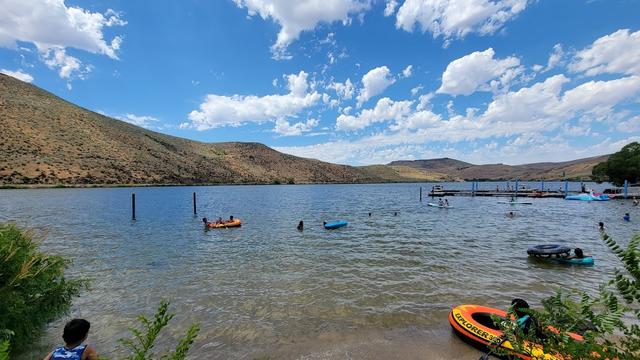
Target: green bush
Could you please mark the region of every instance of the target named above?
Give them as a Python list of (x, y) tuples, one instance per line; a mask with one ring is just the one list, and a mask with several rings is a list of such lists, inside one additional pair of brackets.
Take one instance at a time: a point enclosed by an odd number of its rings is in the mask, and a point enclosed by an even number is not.
[(35, 340), (42, 332), (44, 325), (60, 316), (68, 310), (72, 300), (86, 284), (86, 280), (66, 280), (63, 273), (69, 265), (68, 261), (59, 256), (48, 255), (40, 252), (31, 232), (22, 230), (13, 224), (0, 224), (0, 341), (9, 340), (12, 349), (19, 349)]
[(121, 339), (120, 341), (132, 354), (124, 359), (129, 360), (146, 360), (155, 359), (180, 360), (185, 359), (199, 331), (199, 327), (197, 324), (191, 325), (184, 338), (180, 340), (174, 351), (158, 356), (151, 352), (162, 329), (166, 327), (175, 314), (168, 314), (168, 309), (169, 303), (162, 300), (154, 316), (153, 320), (150, 320), (143, 315), (139, 315), (138, 319), (141, 324), (141, 329), (131, 327), (130, 330), (133, 336), (131, 339)]
[[(505, 335), (497, 341), (509, 340), (517, 353), (528, 353), (530, 347), (528, 343), (540, 344), (546, 354), (561, 354), (564, 358), (577, 359), (640, 359), (640, 249), (640, 235), (634, 236), (625, 249), (605, 233), (601, 233), (603, 240), (619, 259), (624, 269), (616, 269), (611, 280), (601, 286), (598, 295), (592, 296), (582, 292), (570, 293), (559, 291), (556, 295), (543, 300), (543, 309), (539, 311), (530, 310), (529, 313), (538, 321), (540, 333), (534, 331), (524, 334), (522, 330), (509, 321), (498, 322)], [(582, 341), (575, 340), (566, 334), (569, 332), (578, 333), (584, 337)], [(496, 350), (498, 354), (507, 355), (504, 350)], [(510, 310), (510, 315), (515, 316), (514, 311)]]

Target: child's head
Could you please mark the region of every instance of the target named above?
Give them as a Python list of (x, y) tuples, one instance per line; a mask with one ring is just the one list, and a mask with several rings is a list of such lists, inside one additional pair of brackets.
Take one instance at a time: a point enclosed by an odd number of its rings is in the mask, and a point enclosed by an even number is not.
[(529, 309), (529, 305), (526, 301), (522, 299), (517, 298), (512, 300), (511, 304), (514, 310), (514, 311), (518, 317), (522, 317), (527, 314), (526, 313), (527, 309)]
[(81, 319), (73, 319), (65, 325), (62, 337), (66, 344), (73, 344), (81, 342), (85, 340), (88, 334), (90, 328), (90, 324), (87, 320)]

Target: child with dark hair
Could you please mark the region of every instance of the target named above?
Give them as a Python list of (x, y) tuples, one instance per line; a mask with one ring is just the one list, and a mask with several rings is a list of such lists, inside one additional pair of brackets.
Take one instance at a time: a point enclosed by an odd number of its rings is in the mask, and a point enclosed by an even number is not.
[(96, 350), (91, 346), (82, 343), (87, 339), (90, 327), (90, 323), (86, 320), (82, 319), (73, 319), (65, 325), (62, 337), (66, 345), (57, 348), (46, 356), (43, 360), (97, 360), (98, 356)]
[(529, 334), (532, 330), (537, 338), (542, 339), (546, 337), (539, 324), (536, 318), (532, 316), (529, 305), (526, 301), (522, 299), (517, 298), (512, 300), (511, 305), (515, 313), (518, 318), (516, 322), (522, 329), (525, 334)]

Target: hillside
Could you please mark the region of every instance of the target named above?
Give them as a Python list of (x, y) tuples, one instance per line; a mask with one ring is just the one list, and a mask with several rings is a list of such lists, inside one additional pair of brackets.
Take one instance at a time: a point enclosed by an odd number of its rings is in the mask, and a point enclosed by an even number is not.
[(419, 168), (401, 165), (372, 165), (360, 167), (361, 169), (372, 176), (388, 182), (434, 182), (459, 181), (460, 179), (451, 176), (440, 172), (436, 172), (428, 170), (424, 170)]
[(538, 163), (510, 166), (512, 165), (497, 164), (475, 165), (448, 158), (427, 160), (403, 161), (395, 161), (388, 164), (390, 166), (408, 166), (413, 168), (446, 174), (451, 177), (470, 180), (474, 179), (483, 180), (507, 180), (511, 179), (530, 180), (561, 180), (564, 178), (576, 180), (589, 180), (592, 168), (599, 163), (607, 159), (608, 155), (593, 157), (564, 162), (555, 162)]
[(202, 143), (154, 132), (83, 109), (41, 89), (0, 73), (0, 176), (0, 185), (17, 184), (157, 184), (258, 183), (290, 182), (301, 183), (351, 183), (385, 181), (356, 168), (296, 157), (278, 152), (264, 145), (255, 143)]

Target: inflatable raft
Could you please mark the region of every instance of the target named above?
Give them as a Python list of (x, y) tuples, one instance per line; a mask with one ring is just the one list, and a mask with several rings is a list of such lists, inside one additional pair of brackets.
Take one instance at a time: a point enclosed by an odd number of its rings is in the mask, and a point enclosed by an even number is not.
[(337, 220), (339, 221), (325, 222), (324, 224), (324, 228), (328, 230), (337, 229), (345, 226), (349, 223), (347, 221), (341, 220)]
[(570, 195), (565, 197), (565, 200), (592, 201), (605, 201), (610, 200), (609, 196), (605, 194), (596, 194), (592, 192), (593, 193), (586, 193), (575, 195)]
[(208, 227), (211, 228), (229, 228), (240, 227), (241, 225), (241, 220), (239, 219), (235, 219), (232, 221), (228, 221), (221, 223), (208, 223)]
[[(555, 354), (546, 354), (540, 345), (536, 344), (525, 343), (525, 353), (516, 353), (513, 347), (509, 341), (500, 342), (503, 332), (495, 325), (491, 316), (495, 315), (506, 320), (507, 312), (498, 309), (477, 305), (460, 305), (452, 309), (449, 315), (449, 322), (456, 334), (466, 341), (481, 348), (492, 347), (498, 347), (509, 352), (516, 357), (527, 360), (533, 359), (562, 360), (563, 356)], [(580, 335), (572, 333), (567, 334), (578, 341), (583, 339)]]
[(446, 209), (453, 208), (453, 206), (440, 205), (435, 203), (427, 203), (427, 206), (439, 208), (444, 208)]

